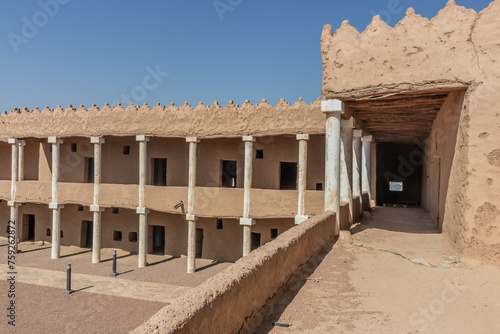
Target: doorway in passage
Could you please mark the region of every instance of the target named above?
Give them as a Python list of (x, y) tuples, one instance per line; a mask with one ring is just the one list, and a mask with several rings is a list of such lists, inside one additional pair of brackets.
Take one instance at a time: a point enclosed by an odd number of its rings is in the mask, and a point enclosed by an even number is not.
[(165, 227), (163, 226), (153, 226), (153, 254), (162, 255), (164, 255), (165, 247)]
[(203, 244), (204, 235), (203, 233), (203, 229), (198, 229), (197, 227), (196, 232), (196, 258), (202, 258)]

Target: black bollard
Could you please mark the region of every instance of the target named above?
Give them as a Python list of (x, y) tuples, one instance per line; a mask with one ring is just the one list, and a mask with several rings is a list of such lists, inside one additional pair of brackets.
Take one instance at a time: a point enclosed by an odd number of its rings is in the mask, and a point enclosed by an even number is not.
[(66, 294), (70, 294), (74, 292), (75, 291), (71, 290), (71, 264), (67, 264), (67, 286), (65, 291), (63, 292)]
[(113, 250), (113, 272), (109, 275), (112, 277), (116, 277), (118, 275), (116, 271), (116, 250)]

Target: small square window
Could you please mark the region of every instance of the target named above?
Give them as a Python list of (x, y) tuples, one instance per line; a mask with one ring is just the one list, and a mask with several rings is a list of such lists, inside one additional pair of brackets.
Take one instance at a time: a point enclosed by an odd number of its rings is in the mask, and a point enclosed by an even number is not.
[(256, 149), (256, 159), (263, 159), (263, 151), (262, 149), (258, 149), (257, 151)]
[(83, 211), (84, 209), (85, 208), (81, 205), (78, 205), (78, 211)]
[(137, 242), (137, 232), (130, 232), (129, 235), (129, 242)]
[(278, 229), (271, 229), (271, 238), (273, 239), (277, 238), (278, 234)]
[(222, 219), (218, 219), (217, 222), (217, 228), (218, 230), (222, 230), (223, 228), (223, 221)]
[(316, 186), (316, 190), (320, 190), (319, 191), (323, 190), (323, 184), (321, 183), (317, 183)]
[(60, 238), (63, 238), (63, 230), (60, 230)]
[(118, 214), (119, 212), (119, 208), (112, 208), (112, 213), (114, 214)]
[(51, 229), (49, 228), (47, 228), (46, 232), (46, 236), (50, 237), (51, 235)]
[(77, 150), (77, 144), (75, 143), (71, 143), (71, 152), (76, 152)]
[(113, 231), (113, 240), (116, 241), (121, 241), (122, 239), (122, 232), (120, 231)]
[(130, 153), (130, 146), (126, 145), (128, 146), (123, 146), (123, 154), (125, 155), (129, 155)]

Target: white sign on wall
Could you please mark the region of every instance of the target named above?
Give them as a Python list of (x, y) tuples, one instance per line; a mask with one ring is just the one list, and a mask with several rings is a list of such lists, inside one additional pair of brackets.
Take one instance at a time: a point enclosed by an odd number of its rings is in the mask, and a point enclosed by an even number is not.
[(403, 182), (396, 182), (390, 181), (389, 187), (390, 185), (390, 191), (394, 191), (401, 192), (403, 191)]

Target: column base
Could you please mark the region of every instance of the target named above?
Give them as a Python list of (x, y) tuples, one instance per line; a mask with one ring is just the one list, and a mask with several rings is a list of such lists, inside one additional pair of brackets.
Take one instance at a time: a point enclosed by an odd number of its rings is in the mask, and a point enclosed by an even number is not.
[(348, 230), (340, 230), (339, 237), (339, 242), (344, 245), (347, 244), (352, 244), (353, 242), (351, 232)]
[(300, 215), (296, 215), (295, 218), (295, 224), (298, 225), (309, 219), (309, 216)]

